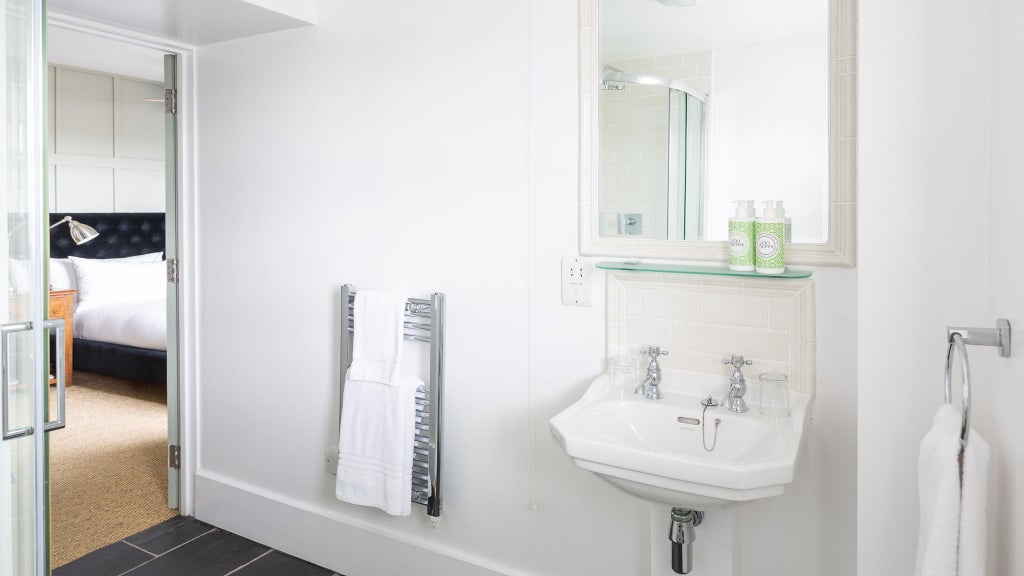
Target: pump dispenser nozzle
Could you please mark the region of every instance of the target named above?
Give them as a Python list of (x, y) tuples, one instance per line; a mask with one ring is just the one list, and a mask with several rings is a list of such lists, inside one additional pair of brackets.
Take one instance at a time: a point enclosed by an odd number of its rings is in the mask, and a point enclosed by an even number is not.
[(763, 209), (763, 218), (772, 218), (770, 219), (778, 218), (777, 212), (776, 205), (775, 201), (765, 200), (767, 201), (762, 201)]

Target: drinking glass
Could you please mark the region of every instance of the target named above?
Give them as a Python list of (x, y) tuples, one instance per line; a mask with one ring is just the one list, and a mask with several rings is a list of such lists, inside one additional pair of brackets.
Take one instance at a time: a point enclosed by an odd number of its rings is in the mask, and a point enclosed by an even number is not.
[(777, 373), (761, 373), (759, 377), (758, 393), (759, 397), (759, 410), (760, 414), (777, 418), (784, 418), (789, 416), (791, 411), (789, 381), (785, 374)]
[(636, 384), (636, 371), (637, 363), (635, 358), (629, 357), (614, 357), (611, 361), (611, 366), (609, 382), (612, 397), (616, 399), (621, 400), (629, 396), (632, 392)]

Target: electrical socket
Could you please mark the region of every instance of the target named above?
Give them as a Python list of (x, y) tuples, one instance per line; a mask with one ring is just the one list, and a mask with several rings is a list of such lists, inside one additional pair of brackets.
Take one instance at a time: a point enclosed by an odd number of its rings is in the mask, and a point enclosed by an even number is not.
[(594, 275), (594, 268), (587, 259), (575, 255), (571, 256), (563, 256), (561, 262), (561, 283), (562, 305), (590, 307), (592, 297), (592, 279)]
[(338, 448), (329, 448), (325, 450), (324, 457), (325, 472), (332, 475), (337, 475), (337, 469), (340, 456)]

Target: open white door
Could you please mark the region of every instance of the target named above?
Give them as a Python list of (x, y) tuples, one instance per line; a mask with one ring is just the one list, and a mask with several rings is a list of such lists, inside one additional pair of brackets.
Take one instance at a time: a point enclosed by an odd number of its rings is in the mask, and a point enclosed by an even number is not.
[(167, 53), (164, 57), (165, 112), (165, 186), (166, 192), (165, 215), (165, 252), (168, 268), (168, 277), (166, 307), (167, 319), (167, 392), (168, 437), (168, 504), (170, 508), (179, 508), (180, 480), (179, 381), (178, 293), (177, 204), (178, 199), (177, 188), (177, 76), (176, 55)]
[[(47, 342), (44, 315), (47, 293), (44, 289), (43, 257), (45, 224), (44, 171), (45, 62), (43, 48), (44, 0), (0, 0), (3, 12), (2, 41), (4, 58), (0, 59), (0, 106), (6, 114), (0, 141), (0, 185), (3, 189), (0, 220), (0, 284), (8, 295), (7, 303), (0, 307), (0, 418), (3, 427), (0, 442), (0, 576), (42, 576), (49, 573), (45, 432), (63, 426), (63, 398), (59, 399), (60, 422), (47, 422), (48, 371), (45, 367)], [(57, 369), (59, 394), (63, 392), (63, 371)]]

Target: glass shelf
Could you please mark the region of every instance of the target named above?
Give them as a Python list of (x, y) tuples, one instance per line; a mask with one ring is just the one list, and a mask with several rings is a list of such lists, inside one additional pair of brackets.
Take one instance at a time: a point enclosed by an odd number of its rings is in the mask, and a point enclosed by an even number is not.
[(735, 271), (725, 267), (697, 265), (646, 263), (633, 264), (622, 261), (604, 261), (596, 264), (597, 268), (608, 270), (688, 274), (751, 277), (767, 279), (794, 279), (807, 278), (812, 275), (812, 271), (788, 268), (782, 274), (762, 274), (755, 272)]

